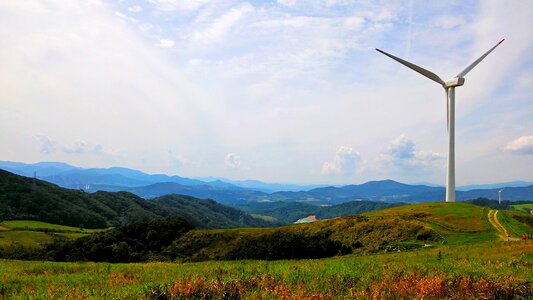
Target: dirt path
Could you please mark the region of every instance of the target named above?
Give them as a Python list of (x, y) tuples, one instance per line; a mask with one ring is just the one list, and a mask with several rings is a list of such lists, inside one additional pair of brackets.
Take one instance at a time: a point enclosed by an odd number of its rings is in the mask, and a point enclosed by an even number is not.
[(489, 221), (494, 228), (495, 228), (500, 238), (505, 241), (520, 241), (520, 239), (518, 238), (511, 237), (506, 229), (499, 221), (497, 217), (499, 211), (497, 210), (490, 210), (488, 213), (488, 217)]

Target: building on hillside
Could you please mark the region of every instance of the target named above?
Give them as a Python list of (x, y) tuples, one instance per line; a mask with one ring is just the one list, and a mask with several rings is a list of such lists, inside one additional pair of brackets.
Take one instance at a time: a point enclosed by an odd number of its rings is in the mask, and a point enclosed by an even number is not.
[(300, 219), (295, 222), (294, 223), (294, 224), (311, 223), (317, 221), (316, 216), (314, 215), (310, 215), (310, 216), (303, 218)]

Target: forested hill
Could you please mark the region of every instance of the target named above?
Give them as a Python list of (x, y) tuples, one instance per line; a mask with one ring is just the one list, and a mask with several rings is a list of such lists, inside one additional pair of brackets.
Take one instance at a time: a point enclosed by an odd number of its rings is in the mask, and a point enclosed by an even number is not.
[(20, 176), (0, 169), (0, 220), (37, 220), (57, 224), (90, 228), (105, 228), (111, 226), (120, 226), (136, 222), (142, 222), (172, 216), (178, 216), (201, 228), (263, 227), (274, 225), (270, 222), (256, 219), (241, 211), (222, 205), (210, 200), (202, 200), (187, 196), (172, 195), (146, 200), (127, 192), (98, 192), (90, 194), (79, 190), (64, 189), (54, 184), (36, 179)]

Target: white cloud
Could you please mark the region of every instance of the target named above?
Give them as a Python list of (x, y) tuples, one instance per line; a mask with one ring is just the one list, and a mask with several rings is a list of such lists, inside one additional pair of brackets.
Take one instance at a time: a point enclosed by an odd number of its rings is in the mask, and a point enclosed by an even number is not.
[(229, 153), (224, 156), (225, 166), (232, 169), (236, 169), (240, 167), (241, 165), (240, 156), (234, 153)]
[[(62, 150), (64, 153), (71, 154), (83, 154), (86, 150), (88, 145), (85, 141), (78, 139), (72, 145), (68, 146), (64, 146)], [(102, 148), (99, 144), (100, 147), (95, 148), (95, 150), (102, 150)]]
[(292, 7), (296, 5), (297, 1), (298, 0), (277, 0), (277, 3), (284, 6)]
[(219, 17), (214, 20), (207, 28), (202, 31), (198, 31), (193, 34), (193, 39), (201, 42), (208, 43), (214, 42), (219, 40), (226, 35), (237, 22), (246, 14), (253, 11), (253, 6), (247, 3), (234, 7)]
[(386, 154), (394, 159), (409, 159), (414, 157), (415, 153), (414, 147), (415, 143), (411, 140), (407, 138), (405, 134), (401, 134), (389, 144), (388, 149)]
[(444, 158), (444, 155), (432, 151), (418, 150), (417, 151), (415, 142), (407, 137), (405, 134), (401, 134), (390, 143), (386, 152), (381, 155), (381, 159), (385, 162), (391, 163), (392, 165), (408, 167), (425, 167), (429, 166), (431, 162)]
[(511, 141), (505, 146), (505, 150), (515, 154), (528, 155), (533, 155), (533, 135), (529, 135), (531, 136), (523, 136)]
[(327, 175), (328, 174), (341, 174), (350, 175), (355, 173), (358, 164), (361, 160), (360, 154), (352, 149), (351, 147), (341, 146), (334, 155), (333, 160), (328, 162), (324, 162), (322, 168), (322, 173)]
[(131, 12), (135, 13), (142, 12), (143, 10), (143, 8), (139, 5), (136, 5), (128, 7), (128, 11)]
[(192, 11), (196, 10), (200, 8), (204, 5), (212, 1), (213, 0), (147, 0), (147, 2), (153, 4), (158, 10), (165, 11), (172, 11), (177, 10)]
[(172, 48), (174, 46), (175, 42), (173, 40), (167, 39), (160, 39), (159, 42), (159, 46), (165, 48)]
[(49, 154), (55, 152), (56, 148), (56, 142), (48, 137), (42, 134), (38, 133), (39, 134), (34, 135), (34, 137), (40, 144), (40, 153), (43, 154)]

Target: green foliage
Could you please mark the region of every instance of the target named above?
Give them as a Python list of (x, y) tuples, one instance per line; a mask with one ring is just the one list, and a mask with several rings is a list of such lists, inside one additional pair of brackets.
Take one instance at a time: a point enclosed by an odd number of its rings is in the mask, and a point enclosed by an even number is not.
[(46, 258), (58, 261), (88, 261), (131, 262), (165, 259), (163, 249), (175, 240), (194, 227), (181, 218), (171, 218), (155, 220), (143, 223), (133, 223), (120, 228), (113, 229), (103, 232), (97, 233), (71, 241), (58, 239), (54, 243), (47, 245), (43, 251)]
[(265, 227), (277, 225), (281, 225), (279, 223), (256, 218), (244, 212), (218, 203), (209, 199), (198, 199), (187, 196), (167, 195), (161, 197), (155, 198), (150, 201), (158, 205), (157, 214), (164, 216), (175, 216), (180, 217), (188, 221), (195, 226), (199, 228), (226, 228), (249, 227)]
[(495, 209), (507, 209), (511, 208), (511, 202), (507, 200), (505, 200), (501, 201), (501, 205), (498, 200), (493, 200), (486, 198), (476, 198), (476, 199), (464, 201), (476, 205), (483, 206)]

